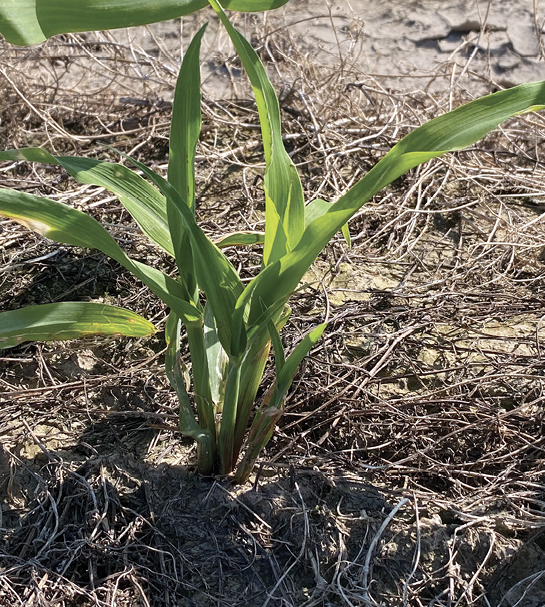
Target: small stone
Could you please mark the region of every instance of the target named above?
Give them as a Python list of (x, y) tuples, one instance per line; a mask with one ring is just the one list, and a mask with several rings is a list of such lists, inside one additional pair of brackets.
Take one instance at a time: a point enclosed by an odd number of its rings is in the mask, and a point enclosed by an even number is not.
[(77, 364), (81, 370), (86, 371), (91, 371), (95, 368), (97, 361), (91, 350), (84, 350), (86, 351), (76, 353)]
[(540, 50), (537, 38), (535, 27), (528, 23), (522, 23), (516, 19), (514, 19), (508, 23), (507, 32), (513, 48), (519, 55), (528, 57), (537, 56), (540, 54)]
[(498, 60), (496, 66), (499, 72), (506, 72), (516, 68), (520, 65), (521, 61), (520, 56), (516, 54), (511, 51), (509, 51)]

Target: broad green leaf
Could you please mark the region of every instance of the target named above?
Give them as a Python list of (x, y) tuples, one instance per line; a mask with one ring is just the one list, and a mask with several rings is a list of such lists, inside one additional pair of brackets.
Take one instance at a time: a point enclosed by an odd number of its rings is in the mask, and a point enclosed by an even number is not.
[[(195, 215), (195, 171), (194, 164), (196, 148), (200, 134), (201, 124), (200, 62), (199, 57), (201, 40), (206, 28), (205, 24), (194, 37), (184, 57), (176, 85), (170, 133), (169, 148), (168, 181), (176, 189), (182, 200)], [(178, 267), (182, 282), (187, 288), (189, 297), (194, 301), (198, 301), (198, 291), (193, 258), (194, 254), (190, 239), (184, 227), (183, 220), (172, 203), (167, 202), (168, 222)]]
[[(204, 26), (193, 39), (184, 57), (176, 86), (170, 135), (168, 174), (168, 183), (150, 171), (146, 173), (167, 197), (167, 211), (170, 231), (176, 254), (178, 269), (183, 283), (187, 285), (188, 292), (194, 301), (198, 301), (198, 287), (194, 257), (199, 255), (198, 249), (193, 250), (192, 228), (197, 230), (195, 222), (195, 184), (194, 161), (201, 125), (200, 63), (199, 58), (200, 45), (206, 26)], [(208, 348), (215, 350), (216, 344), (211, 345), (210, 330), (217, 337), (215, 323), (209, 303), (205, 307), (204, 323), (191, 323), (186, 326), (191, 356), (195, 397), (200, 425), (216, 439), (216, 408), (219, 404), (219, 387), (215, 368), (211, 368), (211, 353)], [(217, 347), (223, 351), (218, 340)], [(176, 201), (171, 200), (176, 194)], [(192, 227), (187, 227), (188, 221)]]
[(248, 348), (248, 344), (260, 338), (260, 334), (267, 331), (268, 324), (271, 319), (275, 321), (280, 315), (287, 302), (288, 296), (281, 296), (277, 300), (267, 307), (263, 301), (261, 304), (262, 312), (247, 331), (245, 324), (247, 319), (241, 304), (240, 308), (239, 305), (242, 299), (238, 299), (233, 315), (232, 333), (235, 337), (239, 335), (244, 336), (244, 340), (237, 341), (233, 340), (233, 345), (232, 347), (234, 355), (241, 355)]
[(149, 287), (161, 300), (187, 322), (197, 321), (202, 318), (202, 311), (184, 299), (184, 291), (180, 284), (156, 269), (129, 258), (107, 231), (93, 218), (63, 203), (9, 189), (0, 189), (0, 215), (6, 216), (52, 240), (71, 245), (100, 250), (122, 265)]
[[(263, 266), (273, 261), (273, 253), (281, 257), (287, 253), (290, 249), (288, 235), (283, 220), (278, 211), (278, 206), (274, 204), (268, 194), (267, 188), (265, 188), (266, 212), (266, 220), (264, 244), (263, 257)], [(267, 172), (270, 172), (270, 167)]]
[[(39, 43), (56, 34), (85, 31), (113, 29), (147, 24), (177, 18), (191, 13), (207, 6), (206, 0), (19, 0), (1, 0), (0, 5), (0, 32), (10, 43), (18, 45), (27, 45)], [(277, 8), (285, 4), (288, 0), (224, 0), (225, 7), (232, 10), (257, 12)]]
[(326, 201), (318, 198), (313, 200), (305, 206), (305, 230), (310, 223), (327, 212), (329, 208), (332, 203)]
[[(235, 327), (245, 315), (250, 328), (261, 320), (263, 305), (268, 306), (289, 296), (297, 286), (302, 277), (328, 242), (363, 204), (384, 187), (413, 167), (449, 151), (460, 150), (473, 144), (506, 119), (518, 114), (545, 108), (545, 81), (521, 85), (473, 101), (431, 121), (416, 129), (403, 139), (355, 185), (324, 213), (309, 224), (296, 248), (281, 259), (267, 267), (248, 285), (237, 303), (233, 323)], [(248, 316), (247, 305), (251, 306)]]
[(201, 129), (201, 95), (200, 62), (199, 57), (201, 40), (207, 27), (206, 23), (194, 37), (185, 54), (176, 84), (170, 133), (169, 146), (168, 181), (175, 188), (191, 210), (195, 212), (195, 170), (194, 163), (196, 149)]
[(95, 185), (106, 189), (116, 195), (138, 224), (143, 233), (170, 255), (174, 257), (174, 250), (170, 235), (167, 218), (166, 199), (151, 184), (129, 169), (119, 164), (99, 161), (91, 159), (75, 157), (56, 157), (41, 148), (25, 148), (0, 152), (0, 161), (7, 160), (25, 160), (31, 162), (36, 162), (61, 165), (74, 179), (83, 184)]
[[(216, 321), (218, 333), (221, 343), (227, 354), (231, 354), (233, 338), (232, 331), (232, 316), (236, 302), (243, 290), (243, 285), (235, 269), (218, 247), (217, 248), (196, 223), (192, 212), (181, 198), (178, 192), (170, 183), (141, 163), (129, 158), (158, 188), (167, 197), (167, 201), (173, 204), (182, 219), (186, 231), (191, 241), (191, 245), (194, 252), (194, 260), (199, 286), (206, 294), (207, 302), (212, 309)], [(239, 324), (239, 334), (235, 336), (236, 343), (245, 343), (244, 327)]]
[(165, 198), (148, 182), (125, 166), (115, 163), (95, 161), (91, 159), (72, 157), (57, 157), (58, 162), (79, 182), (103, 187), (115, 195), (135, 220), (142, 231), (146, 236), (170, 255), (174, 255), (174, 250), (168, 227)]
[[(259, 113), (265, 154), (266, 168), (264, 185), (266, 196), (266, 226), (263, 259), (264, 266), (272, 263), (294, 248), (299, 241), (304, 229), (304, 196), (300, 180), (296, 168), (285, 150), (282, 138), (281, 117), (278, 99), (265, 70), (257, 54), (248, 42), (230, 23), (217, 0), (209, 0), (228, 32), (251, 82), (254, 92)], [(274, 225), (278, 217), (286, 237), (280, 239)]]
[(212, 242), (219, 248), (224, 248), (232, 246), (249, 246), (264, 243), (264, 233), (256, 232), (240, 232), (223, 236)]
[[(0, 153), (0, 160), (28, 160), (63, 165), (75, 178), (85, 183), (92, 183), (103, 186), (116, 193), (121, 192), (121, 185), (115, 181), (120, 172), (125, 184), (135, 182), (137, 188), (131, 200), (121, 199), (133, 216), (142, 218), (142, 227), (150, 237), (150, 225), (161, 225), (161, 239), (164, 246), (166, 241), (164, 229), (168, 230), (165, 199), (146, 181), (125, 167), (116, 164), (87, 162), (86, 159), (66, 157), (56, 158), (38, 147)], [(203, 289), (209, 298), (220, 327), (219, 331), (227, 351), (231, 342), (230, 318), (237, 298), (242, 291), (242, 284), (233, 267), (196, 224), (193, 215), (174, 188), (168, 182), (140, 163), (129, 159), (148, 176), (163, 193), (169, 192), (176, 201), (185, 223), (185, 228), (193, 241), (192, 249), (201, 251), (198, 259)], [(175, 283), (178, 296), (181, 300), (185, 300), (191, 307), (182, 312), (182, 308), (178, 307), (179, 316), (183, 317), (185, 321), (195, 320), (195, 306), (189, 303), (185, 285)], [(149, 283), (139, 276), (165, 303), (174, 309), (177, 309)], [(134, 271), (110, 253), (106, 253), (132, 271)], [(90, 244), (78, 245), (101, 249), (105, 253), (103, 248)], [(149, 221), (144, 221), (146, 208), (149, 212)], [(172, 245), (167, 232), (170, 250), (172, 251)], [(138, 201), (146, 203), (141, 208)], [(143, 192), (142, 199), (137, 197)], [(148, 268), (156, 274), (162, 274)], [(193, 314), (188, 313), (192, 308)], [(64, 240), (69, 244), (75, 244)]]
[[(315, 199), (305, 206), (305, 230), (310, 223), (327, 212), (329, 210), (331, 203), (321, 199)], [(351, 247), (351, 238), (347, 222), (342, 228), (342, 233), (348, 246)]]
[(156, 331), (154, 325), (137, 314), (124, 309), (105, 304), (86, 302), (61, 302), (57, 303), (30, 306), (17, 310), (0, 313), (0, 349), (15, 346), (27, 341), (54, 341), (75, 339), (93, 335), (121, 335), (137, 337), (151, 335)]

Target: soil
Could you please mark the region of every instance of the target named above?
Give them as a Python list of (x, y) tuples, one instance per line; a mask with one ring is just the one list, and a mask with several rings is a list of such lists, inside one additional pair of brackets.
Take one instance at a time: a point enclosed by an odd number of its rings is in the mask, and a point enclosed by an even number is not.
[[(237, 487), (230, 478), (199, 476), (194, 445), (176, 432), (177, 404), (162, 369), (165, 345), (161, 332), (147, 339), (94, 339), (18, 346), (0, 352), (0, 605), (80, 606), (390, 606), (539, 607), (545, 604), (544, 349), (545, 264), (543, 114), (517, 117), (468, 151), (445, 156), (407, 174), (370, 201), (351, 221), (352, 248), (339, 235), (316, 262), (292, 302), (294, 312), (282, 338), (290, 349), (304, 332), (328, 318), (325, 336), (300, 367), (277, 430), (247, 484)], [(400, 137), (426, 120), (480, 94), (544, 77), (540, 4), (531, 2), (317, 2), (292, 0), (275, 14), (236, 17), (259, 52), (279, 92), (287, 148), (299, 169), (307, 198), (334, 199), (362, 176)], [(0, 64), (5, 95), (0, 105), (1, 147), (42, 145), (57, 153), (108, 157), (105, 142), (162, 171), (167, 167), (170, 106), (182, 47), (205, 20), (210, 19), (203, 57), (203, 132), (196, 156), (200, 223), (212, 239), (236, 229), (258, 228), (263, 217), (262, 158), (255, 108), (237, 60), (209, 10), (186, 19), (128, 31), (61, 36), (33, 50), (3, 46)], [(103, 301), (129, 307), (164, 328), (166, 309), (121, 268), (100, 253), (55, 244), (6, 219), (1, 222), (0, 309), (71, 299)], [(170, 272), (173, 264), (144, 238), (118, 202), (103, 189), (77, 185), (57, 169), (10, 162), (0, 169), (1, 184), (65, 201), (101, 220), (131, 256)], [(250, 276), (260, 262), (252, 248), (227, 249), (232, 262)], [(262, 389), (273, 381), (270, 365)]]
[[(276, 69), (282, 72), (286, 83), (290, 83), (290, 71), (278, 66), (288, 57), (293, 48), (311, 63), (345, 71), (347, 75), (346, 85), (350, 83), (349, 74), (356, 72), (380, 79), (382, 85), (393, 90), (406, 91), (423, 89), (442, 92), (451, 85), (479, 95), (491, 92), (491, 88), (507, 87), (544, 78), (543, 49), (543, 23), (545, 14), (534, 13), (534, 0), (483, 1), (465, 0), (457, 3), (434, 0), (372, 2), (343, 0), (324, 2), (313, 0), (291, 0), (283, 9), (244, 20), (242, 26), (247, 36), (263, 44), (266, 57), (277, 63)], [(232, 70), (227, 81), (224, 66), (217, 64), (218, 53), (235, 52), (212, 17), (203, 66), (204, 91), (209, 95), (224, 98), (234, 93), (238, 97), (237, 87), (243, 86), (240, 70)], [(179, 54), (179, 25), (172, 23), (162, 23), (130, 33), (148, 53), (154, 51), (153, 33), (173, 55)], [(279, 48), (268, 42), (270, 28), (282, 31)]]

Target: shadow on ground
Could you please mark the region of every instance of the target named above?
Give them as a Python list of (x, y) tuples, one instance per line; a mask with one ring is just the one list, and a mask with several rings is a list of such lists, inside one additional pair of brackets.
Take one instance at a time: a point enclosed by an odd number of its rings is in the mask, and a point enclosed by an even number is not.
[(76, 445), (51, 451), (42, 446), (31, 460), (1, 451), (3, 517), (0, 550), (0, 577), (3, 593), (0, 604), (49, 605), (151, 605), (164, 606), (367, 605), (372, 598), (382, 605), (422, 604), (411, 599), (440, 605), (449, 598), (459, 600), (468, 592), (475, 605), (538, 605), (545, 590), (545, 559), (538, 534), (516, 542), (498, 521), (463, 521), (447, 510), (432, 514), (420, 508), (417, 520), (410, 498), (397, 510), (403, 495), (374, 486), (372, 480), (350, 474), (324, 475), (317, 469), (267, 466), (259, 471), (252, 484), (236, 488), (228, 480), (202, 478), (188, 466), (164, 464), (154, 467), (142, 462), (156, 434), (149, 417), (114, 414), (101, 422), (87, 427)]

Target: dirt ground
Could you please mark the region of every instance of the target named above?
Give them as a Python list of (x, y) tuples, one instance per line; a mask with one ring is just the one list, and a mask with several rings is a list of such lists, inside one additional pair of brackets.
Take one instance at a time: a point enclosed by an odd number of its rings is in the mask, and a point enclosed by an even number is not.
[[(286, 402), (286, 412), (248, 484), (238, 487), (227, 477), (202, 478), (196, 471), (194, 445), (176, 431), (177, 405), (162, 369), (165, 347), (162, 333), (147, 339), (97, 339), (21, 346), (0, 351), (0, 605), (132, 607), (284, 606), (539, 607), (545, 605), (544, 357), (545, 251), (545, 120), (540, 113), (514, 118), (469, 150), (444, 156), (408, 173), (371, 200), (351, 221), (352, 249), (338, 236), (316, 262), (292, 302), (294, 313), (282, 337), (287, 348), (327, 317), (325, 337), (303, 363)], [(307, 199), (336, 199), (413, 127), (478, 95), (545, 76), (541, 33), (545, 10), (539, 2), (317, 2), (293, 0), (274, 14), (237, 16), (237, 22), (258, 50), (279, 93), (287, 149), (300, 170)], [(5, 148), (41, 145), (55, 153), (110, 157), (103, 144), (114, 146), (158, 170), (166, 169), (171, 98), (183, 46), (211, 13), (204, 11), (185, 20), (135, 30), (62, 36), (30, 50), (1, 45), (0, 145)], [(198, 150), (197, 185), (200, 223), (213, 239), (234, 229), (258, 228), (263, 217), (262, 158), (255, 107), (237, 59), (212, 18), (203, 53), (203, 131)], [(105, 255), (50, 242), (7, 220), (1, 220), (0, 310), (62, 300), (103, 301), (132, 308), (163, 328), (166, 312), (162, 304)], [(169, 271), (173, 264), (144, 238), (115, 198), (101, 188), (77, 185), (56, 169), (9, 162), (0, 167), (0, 184), (71, 203), (103, 222), (131, 256)], [(236, 267), (256, 267), (256, 250), (241, 248), (227, 251)], [(264, 391), (271, 382), (272, 368), (265, 373)]]

